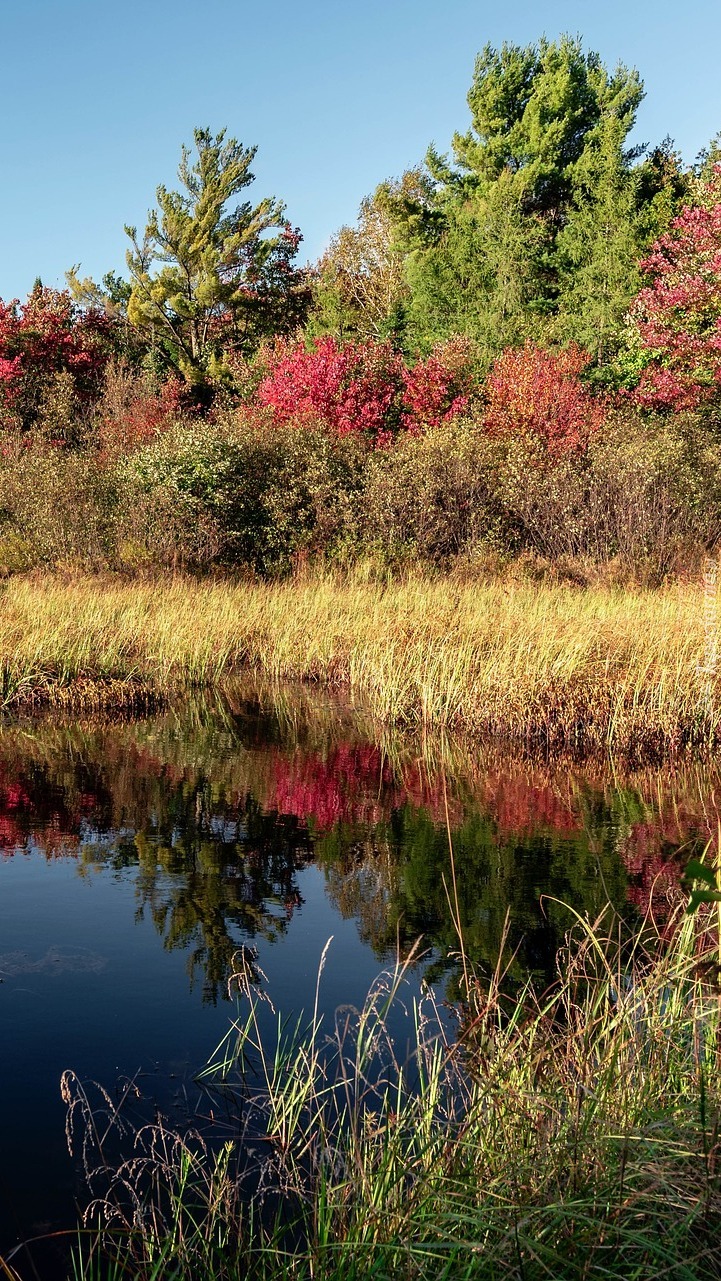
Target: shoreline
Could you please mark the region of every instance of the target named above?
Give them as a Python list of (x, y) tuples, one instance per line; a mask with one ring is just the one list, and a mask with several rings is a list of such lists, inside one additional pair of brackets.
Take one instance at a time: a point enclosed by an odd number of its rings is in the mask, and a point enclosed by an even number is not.
[(689, 748), (713, 748), (721, 739), (718, 675), (705, 671), (704, 585), (678, 584), (661, 590), (573, 587), (501, 580), (480, 583), (418, 578), (382, 585), (324, 576), (280, 583), (203, 580), (177, 576), (169, 580), (132, 580), (86, 575), (66, 580), (51, 574), (11, 578), (3, 583), (0, 628), (1, 707), (11, 713), (46, 706), (86, 711), (112, 709), (130, 714), (157, 710), (189, 690), (217, 689), (248, 671), (265, 680), (302, 682), (336, 688), (361, 701), (378, 725), (447, 732), (550, 751), (610, 752), (658, 757)]

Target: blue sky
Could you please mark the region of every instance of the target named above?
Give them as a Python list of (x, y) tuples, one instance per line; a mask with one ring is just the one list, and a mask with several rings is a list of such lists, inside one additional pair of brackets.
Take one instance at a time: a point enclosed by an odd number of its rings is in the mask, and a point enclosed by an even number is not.
[(263, 5), (242, 0), (26, 0), (0, 0), (2, 11), (0, 297), (25, 296), (38, 274), (48, 284), (62, 285), (65, 270), (76, 262), (92, 276), (124, 267), (124, 223), (143, 225), (159, 181), (173, 186), (181, 146), (196, 125), (224, 127), (246, 145), (258, 144), (251, 196), (279, 195), (304, 234), (303, 257), (316, 258), (338, 226), (354, 220), (359, 201), (382, 180), (421, 160), (431, 140), (445, 151), (453, 132), (468, 125), (466, 98), (476, 54), (486, 42), (532, 42), (542, 35), (577, 34), (610, 65), (620, 61), (639, 68), (647, 93), (639, 115), (637, 140), (656, 142), (669, 132), (689, 162), (721, 127), (721, 82), (718, 53), (721, 42), (721, 6), (713, 0), (609, 0), (501, 5), (465, 0), (311, 0)]

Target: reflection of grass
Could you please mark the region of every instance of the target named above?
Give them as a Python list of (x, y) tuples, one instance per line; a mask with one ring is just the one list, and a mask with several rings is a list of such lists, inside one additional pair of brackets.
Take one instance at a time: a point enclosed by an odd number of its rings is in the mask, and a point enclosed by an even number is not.
[(449, 1035), (428, 997), (416, 1006), (411, 1060), (398, 1063), (389, 1034), (389, 1011), (404, 992), (402, 970), (375, 988), (359, 1015), (344, 1014), (329, 1042), (316, 1016), (307, 1031), (290, 1035), (280, 1024), (275, 1047), (260, 1034), (259, 996), (245, 983), (249, 1007), (206, 1072), (225, 1100), (235, 1098), (255, 1160), (255, 1195), (247, 1165), (241, 1186), (237, 1163), (247, 1147), (228, 1144), (214, 1157), (200, 1137), (170, 1135), (155, 1124), (136, 1135), (131, 1158), (121, 1166), (106, 1164), (100, 1133), (120, 1123), (116, 1107), (105, 1094), (101, 1119), (71, 1074), (63, 1082), (73, 1127), (85, 1134), (84, 1155), (99, 1197), (106, 1228), (89, 1239), (78, 1273), (90, 1277), (107, 1251), (119, 1276), (142, 1278), (354, 1278), (483, 1279), (717, 1277), (721, 1200), (719, 1180), (719, 1002), (700, 953), (706, 943), (698, 923), (687, 918), (670, 941), (655, 940), (624, 953), (611, 931), (578, 922), (576, 940), (559, 959), (559, 981), (541, 1000), (529, 989), (513, 1002), (503, 1003), (500, 973), (483, 989), (470, 976), (455, 1035)]
[(216, 685), (246, 666), (270, 676), (348, 685), (366, 700), (374, 716), (381, 722), (455, 727), (551, 745), (659, 750), (687, 742), (704, 742), (718, 733), (709, 678), (698, 673), (704, 651), (702, 589), (683, 585), (661, 592), (573, 588), (525, 583), (463, 584), (419, 579), (386, 587), (327, 578), (286, 584), (233, 584), (176, 579), (163, 584), (80, 579), (67, 583), (52, 578), (13, 580), (5, 586), (0, 634), (0, 686), (6, 707), (29, 701), (141, 702), (185, 687)]

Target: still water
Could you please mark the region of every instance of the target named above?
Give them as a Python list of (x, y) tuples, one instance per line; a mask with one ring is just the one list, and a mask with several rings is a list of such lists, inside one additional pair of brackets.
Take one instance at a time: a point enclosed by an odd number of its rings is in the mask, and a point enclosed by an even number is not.
[(65, 1068), (116, 1091), (132, 1077), (147, 1104), (181, 1124), (199, 1107), (194, 1077), (230, 1025), (227, 977), (239, 948), (251, 949), (277, 1007), (292, 1016), (312, 1007), (320, 954), (332, 935), (319, 998), (327, 1019), (342, 1004), (360, 1004), (375, 976), (422, 937), (424, 952), (413, 968), (413, 983), (432, 982), (442, 998), (455, 996), (457, 939), (448, 907), (450, 829), (465, 946), (482, 972), (495, 968), (508, 914), (507, 983), (552, 981), (555, 955), (572, 920), (566, 904), (593, 918), (609, 901), (633, 926), (650, 907), (662, 918), (676, 895), (683, 865), (716, 831), (721, 772), (700, 764), (628, 773), (609, 764), (535, 763), (460, 743), (381, 737), (350, 707), (309, 691), (252, 690), (187, 705), (151, 719), (120, 723), (42, 718), (4, 724), (0, 745), (0, 1256), (22, 1239), (73, 1224), (83, 1184), (66, 1148), (59, 1080)]

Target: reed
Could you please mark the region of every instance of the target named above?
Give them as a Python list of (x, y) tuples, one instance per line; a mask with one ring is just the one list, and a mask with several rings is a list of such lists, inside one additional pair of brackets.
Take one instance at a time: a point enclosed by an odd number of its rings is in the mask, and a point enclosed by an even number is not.
[(612, 749), (645, 754), (719, 740), (718, 677), (709, 667), (709, 608), (700, 584), (679, 584), (660, 590), (571, 587), (510, 580), (476, 584), (418, 577), (385, 585), (325, 575), (286, 583), (199, 581), (181, 576), (161, 581), (130, 581), (107, 578), (14, 578), (3, 585), (0, 624), (0, 705), (8, 708), (35, 702), (148, 705), (191, 687), (215, 687), (247, 667), (271, 679), (311, 681), (347, 687), (380, 723), (457, 729), (557, 748)]
[(482, 984), (469, 971), (463, 1004), (452, 1027), (429, 994), (412, 1004), (412, 1056), (401, 1060), (389, 1031), (390, 1011), (404, 996), (406, 972), (400, 965), (373, 988), (362, 1010), (345, 1014), (328, 1030), (314, 1009), (306, 1029), (290, 1031), (281, 1020), (269, 1038), (260, 993), (242, 968), (233, 980), (242, 997), (238, 1018), (205, 1071), (226, 1116), (235, 1108), (237, 1140), (214, 1150), (197, 1134), (171, 1135), (157, 1122), (135, 1134), (130, 1158), (111, 1167), (103, 1147), (122, 1120), (122, 1111), (106, 1093), (98, 1113), (72, 1073), (63, 1080), (71, 1125), (96, 1193), (87, 1218), (103, 1226), (90, 1232), (76, 1262), (77, 1277), (96, 1276), (106, 1258), (115, 1277), (196, 1279), (297, 1278), (331, 1281), (366, 1278), (432, 1281), (611, 1277), (717, 1278), (721, 1191), (719, 1180), (719, 997), (710, 970), (715, 954), (704, 923), (687, 917), (672, 935), (626, 944), (609, 918), (580, 922), (559, 960), (557, 984), (541, 997), (529, 987), (512, 1001), (504, 1000), (502, 971)]

